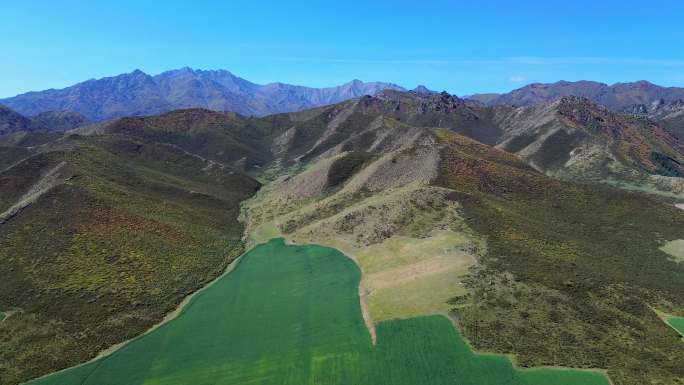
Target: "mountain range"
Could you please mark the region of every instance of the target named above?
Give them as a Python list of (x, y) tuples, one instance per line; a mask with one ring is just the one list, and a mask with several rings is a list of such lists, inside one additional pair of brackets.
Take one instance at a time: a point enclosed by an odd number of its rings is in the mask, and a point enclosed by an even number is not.
[[(359, 294), (368, 299), (372, 321), (448, 313), (475, 349), (515, 355), (520, 366), (560, 366), (603, 369), (614, 384), (675, 383), (682, 377), (680, 337), (654, 311), (684, 316), (684, 264), (679, 256), (660, 249), (667, 242), (684, 238), (684, 217), (675, 205), (684, 199), (684, 143), (662, 119), (679, 117), (677, 100), (657, 102), (606, 107), (585, 96), (559, 95), (524, 105), (489, 103), (419, 88), (414, 91), (353, 87), (344, 94), (374, 92), (329, 105), (336, 96), (306, 97), (325, 106), (257, 117), (218, 107), (175, 109), (148, 116), (154, 110), (92, 123), (67, 111), (34, 116), (3, 107), (0, 121), (7, 133), (0, 136), (0, 274), (0, 311), (10, 315), (0, 323), (0, 365), (0, 383), (13, 385), (89, 360), (103, 350), (137, 336), (162, 320), (188, 295), (215, 279), (253, 241), (281, 236), (294, 243), (332, 246), (359, 258), (363, 273)], [(173, 84), (214, 84), (226, 74), (180, 70)], [(160, 82), (135, 72), (102, 88), (101, 97), (134, 78), (158, 91)], [(119, 93), (109, 105), (147, 98), (146, 88), (135, 86)], [(188, 94), (169, 86), (164, 93), (182, 101)], [(249, 87), (237, 81), (232, 96)], [(64, 111), (64, 105), (48, 105), (50, 111)]]
[(262, 116), (276, 113), (296, 111), (335, 103), (361, 96), (374, 94), (384, 89), (404, 89), (394, 84), (378, 82), (365, 83), (357, 79), (336, 87), (314, 88), (278, 83), (261, 85), (250, 82), (224, 70), (194, 70), (188, 67), (151, 76), (139, 70), (112, 77), (90, 80), (65, 88), (26, 93), (10, 98), (0, 99), (1, 103), (22, 114), (32, 116), (49, 111), (69, 111), (78, 113), (93, 121), (99, 121), (125, 116), (152, 115), (182, 108), (205, 108), (220, 111), (236, 112), (246, 116)]
[[(263, 116), (277, 113), (298, 111), (336, 103), (365, 95), (374, 95), (386, 89), (406, 91), (403, 87), (387, 82), (365, 82), (354, 80), (336, 87), (316, 88), (292, 85), (277, 82), (262, 85), (251, 82), (224, 70), (196, 70), (187, 67), (151, 76), (139, 70), (111, 77), (89, 80), (66, 88), (31, 92), (0, 100), (0, 103), (28, 117), (44, 113), (58, 114), (67, 111), (78, 114), (89, 121), (101, 121), (126, 116), (153, 115), (184, 108), (205, 108), (210, 110), (235, 112), (245, 116)], [(561, 81), (554, 83), (533, 83), (504, 94), (490, 93), (469, 95), (464, 99), (487, 106), (505, 105), (516, 106), (530, 106), (553, 101), (562, 96), (580, 96), (616, 112), (623, 112), (646, 116), (655, 120), (672, 119), (678, 125), (680, 116), (684, 110), (684, 88), (659, 86), (646, 81), (608, 85), (604, 83), (589, 81)], [(424, 86), (420, 85), (412, 90), (416, 93), (431, 94), (436, 93)]]
[(577, 96), (584, 97), (594, 102), (615, 111), (620, 111), (636, 105), (650, 105), (655, 102), (661, 101), (667, 103), (684, 100), (684, 88), (672, 87), (663, 87), (643, 80), (629, 83), (617, 83), (612, 85), (591, 81), (578, 81), (574, 82), (564, 81), (549, 84), (539, 83), (533, 83), (507, 93), (499, 94), (478, 94), (470, 95), (469, 99), (481, 102), (486, 105), (500, 105), (529, 106), (545, 102), (549, 102), (563, 96)]
[[(683, 177), (684, 147), (679, 139), (682, 103), (653, 102), (648, 108), (638, 104), (630, 112), (615, 112), (584, 97), (565, 96), (528, 106), (495, 105), (487, 106), (443, 92), (439, 93), (419, 88), (410, 92), (387, 89), (376, 93), (373, 97), (366, 96), (337, 104), (337, 109), (349, 104), (374, 110), (397, 121), (415, 126), (448, 128), (486, 144), (514, 153), (540, 172), (566, 179), (619, 183), (625, 182), (663, 187), (662, 177)], [(6, 136), (0, 144), (39, 142), (38, 135), (26, 136), (27, 132), (58, 132), (78, 128), (74, 132), (90, 134), (152, 135), (141, 139), (172, 143), (204, 157), (248, 171), (263, 166), (276, 157), (262, 141), (269, 140), (282, 148), (284, 139), (296, 143), (304, 139), (309, 152), (297, 155), (305, 159), (330, 150), (329, 145), (339, 145), (341, 139), (352, 140), (349, 135), (365, 128), (366, 122), (341, 122), (334, 132), (328, 132), (321, 143), (308, 142), (321, 135), (305, 131), (299, 126), (311, 124), (310, 120), (284, 114), (275, 114), (256, 121), (234, 112), (209, 113), (210, 109), (195, 109), (177, 110), (150, 117), (126, 117), (93, 124), (79, 114), (70, 112), (44, 112), (30, 119), (3, 106), (0, 110), (0, 127)], [(289, 137), (276, 139), (272, 130), (264, 133), (263, 122), (278, 120), (278, 127), (288, 126)], [(227, 124), (241, 128), (239, 138), (225, 131), (207, 128)], [(186, 131), (198, 126), (207, 127), (190, 135)], [(306, 117), (317, 108), (300, 114)], [(374, 138), (362, 136), (366, 141)], [(293, 148), (302, 148), (300, 143)]]

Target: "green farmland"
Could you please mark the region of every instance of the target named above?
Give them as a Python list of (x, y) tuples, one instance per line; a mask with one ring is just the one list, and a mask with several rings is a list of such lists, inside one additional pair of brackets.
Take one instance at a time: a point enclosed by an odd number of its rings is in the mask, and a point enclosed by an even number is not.
[(684, 317), (668, 317), (667, 322), (683, 336), (684, 336)]
[(256, 247), (243, 256), (235, 270), (196, 296), (176, 319), (137, 339), (105, 358), (31, 382), (32, 385), (95, 385), (258, 384), (276, 385), (333, 384), (404, 385), (429, 384), (608, 385), (606, 377), (601, 372), (554, 369), (517, 370), (505, 356), (473, 354), (446, 316), (433, 316), (381, 322), (377, 326), (377, 345), (373, 346), (360, 309), (358, 291), (361, 273), (355, 264), (336, 250), (319, 246), (287, 246), (280, 238)]

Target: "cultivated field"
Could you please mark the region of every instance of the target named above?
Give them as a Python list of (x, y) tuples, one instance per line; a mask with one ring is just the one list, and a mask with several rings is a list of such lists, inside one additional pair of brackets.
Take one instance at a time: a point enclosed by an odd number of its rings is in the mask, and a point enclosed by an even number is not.
[(255, 247), (242, 258), (235, 270), (198, 294), (176, 319), (137, 339), (109, 356), (89, 364), (34, 381), (31, 385), (186, 384), (297, 384), (376, 384), (380, 385), (451, 384), (607, 385), (607, 380), (600, 372), (547, 369), (517, 370), (505, 356), (473, 354), (448, 319), (442, 315), (381, 322), (377, 325), (378, 341), (374, 347), (361, 315), (358, 291), (361, 273), (353, 262), (334, 249), (318, 246), (287, 246), (281, 238)]
[(684, 317), (668, 317), (667, 322), (674, 328), (683, 336), (684, 336)]

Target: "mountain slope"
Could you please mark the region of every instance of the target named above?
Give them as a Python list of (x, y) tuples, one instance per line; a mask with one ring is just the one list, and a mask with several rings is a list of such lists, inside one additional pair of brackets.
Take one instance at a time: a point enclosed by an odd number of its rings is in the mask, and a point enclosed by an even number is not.
[(277, 83), (258, 85), (238, 77), (225, 70), (207, 71), (185, 68), (151, 76), (139, 70), (126, 74), (83, 82), (64, 89), (32, 92), (0, 100), (4, 104), (25, 115), (32, 116), (47, 111), (70, 111), (79, 113), (92, 120), (98, 121), (133, 115), (153, 115), (183, 108), (205, 108), (214, 110), (236, 112), (241, 114), (262, 116), (275, 113), (301, 110), (339, 102), (364, 95), (374, 94), (386, 88), (403, 89), (395, 84), (376, 82), (366, 83), (356, 80), (337, 87), (323, 88), (313, 88)]
[(574, 82), (560, 81), (555, 83), (546, 84), (534, 83), (501, 95), (474, 95), (470, 98), (481, 101), (488, 105), (501, 105), (528, 106), (551, 102), (559, 97), (568, 96), (584, 97), (594, 102), (605, 106), (614, 111), (619, 111), (627, 107), (637, 104), (643, 104), (648, 105), (660, 99), (669, 102), (684, 98), (684, 88), (670, 87), (663, 87), (644, 81), (629, 83), (618, 83), (611, 85), (590, 81), (580, 81)]
[(245, 162), (248, 170), (264, 166), (278, 157), (288, 164), (307, 162), (324, 154), (328, 155), (345, 151), (362, 151), (373, 148), (385, 148), (396, 146), (392, 139), (399, 134), (392, 131), (395, 126), (412, 128), (424, 126), (448, 125), (454, 129), (480, 137), (491, 134), (488, 129), (463, 101), (446, 94), (426, 95), (389, 91), (373, 97), (366, 96), (337, 104), (299, 112), (273, 115), (261, 118), (248, 118), (235, 114), (198, 109), (180, 110), (156, 116), (124, 118), (82, 128), (79, 132), (89, 134), (101, 134), (122, 135), (148, 141), (170, 143), (209, 159), (235, 165)]
[(672, 102), (666, 102), (662, 98), (648, 105), (644, 104), (638, 104), (624, 108), (624, 112), (639, 116), (643, 116), (658, 122), (667, 130), (672, 134), (680, 139), (684, 139), (684, 99), (679, 99)]
[(22, 131), (30, 130), (32, 126), (31, 120), (0, 104), (0, 136), (10, 134), (15, 132)]
[(684, 177), (684, 170), (680, 167), (684, 159), (684, 145), (660, 126), (647, 120), (616, 114), (583, 98), (577, 97), (563, 97), (555, 101), (534, 106), (509, 109), (499, 108), (498, 123), (504, 132), (497, 146), (510, 152), (516, 153), (540, 171), (567, 178), (598, 181), (607, 179), (634, 180), (653, 174)]
[(88, 124), (89, 120), (82, 115), (78, 113), (67, 111), (46, 111), (32, 117), (31, 119), (33, 126), (34, 126), (47, 131), (53, 131), (61, 132), (70, 130)]
[(72, 135), (49, 144), (37, 153), (0, 172), (0, 262), (0, 309), (16, 312), (0, 323), (0, 334), (9, 337), (0, 341), (0, 383), (14, 384), (91, 358), (101, 350), (139, 334), (159, 321), (185, 297), (218, 275), (229, 262), (242, 252), (242, 227), (237, 221), (240, 201), (250, 196), (259, 186), (256, 181), (223, 165), (206, 161), (166, 144), (148, 143), (110, 136), (83, 137)]
[(86, 119), (79, 114), (67, 112), (46, 112), (38, 115), (31, 119), (25, 117), (0, 104), (0, 171), (40, 151), (40, 146), (58, 139), (62, 135), (61, 132), (69, 130), (87, 123)]
[(365, 151), (387, 147), (392, 131), (381, 131), (379, 127), (394, 127), (399, 123), (414, 127), (442, 127), (516, 154), (538, 170), (553, 176), (573, 180), (619, 184), (627, 188), (644, 188), (667, 194), (680, 194), (683, 187), (684, 146), (679, 139), (661, 126), (646, 119), (614, 113), (583, 98), (564, 97), (552, 102), (529, 107), (494, 106), (489, 107), (473, 104), (446, 93), (434, 94), (386, 90), (378, 94), (301, 112), (271, 115), (263, 118), (246, 118), (234, 113), (223, 113), (204, 110), (183, 110), (152, 117), (125, 118), (83, 128), (78, 132), (105, 133), (135, 137), (141, 140), (174, 144), (190, 152), (212, 160), (255, 172), (275, 159), (283, 160), (285, 166), (306, 163), (316, 158), (346, 151)]
[[(614, 113), (583, 98), (565, 97), (552, 102), (529, 107), (494, 106), (490, 107), (478, 106), (448, 94), (422, 94), (391, 91), (384, 91), (372, 97), (366, 97), (327, 108), (313, 120), (298, 117), (284, 136), (289, 142), (286, 146), (309, 146), (305, 154), (300, 155), (302, 160), (341, 150), (353, 151), (378, 146), (387, 134), (379, 135), (370, 128), (390, 119), (415, 127), (442, 127), (516, 154), (539, 171), (562, 178), (584, 181), (631, 184), (671, 190), (661, 183), (655, 185), (651, 177), (681, 177), (684, 173), (684, 144), (661, 126), (648, 120)], [(286, 139), (277, 139), (278, 144)]]
[(50, 132), (58, 132), (65, 131), (87, 124), (89, 121), (79, 114), (66, 111), (48, 111), (37, 115), (32, 118), (28, 118), (3, 105), (0, 105), (0, 137), (7, 135), (18, 133), (23, 133), (35, 131)]
[(553, 365), (606, 368), (614, 384), (679, 383), (684, 375), (680, 364), (684, 351), (680, 340), (651, 308), (658, 308), (681, 313), (684, 309), (684, 265), (673, 260), (659, 249), (665, 240), (680, 239), (684, 234), (684, 215), (674, 207), (640, 195), (606, 187), (557, 181), (536, 172), (511, 155), (442, 129), (437, 133), (442, 146), (437, 185), (454, 190), (453, 198), (461, 203), (466, 224), (486, 240), (487, 249), (467, 283), (470, 290), (466, 296), (454, 296), (452, 302), (460, 324), (475, 347), (488, 351), (515, 353), (522, 366)]
[(262, 165), (271, 160), (270, 149), (270, 142), (273, 132), (271, 123), (263, 120), (246, 118), (234, 113), (218, 112), (201, 109), (175, 110), (174, 111), (151, 117), (127, 117), (96, 125), (86, 126), (76, 132), (87, 134), (104, 134), (127, 138), (133, 138), (148, 143), (164, 143), (173, 145), (191, 154), (224, 164), (228, 164), (240, 168), (250, 168)]

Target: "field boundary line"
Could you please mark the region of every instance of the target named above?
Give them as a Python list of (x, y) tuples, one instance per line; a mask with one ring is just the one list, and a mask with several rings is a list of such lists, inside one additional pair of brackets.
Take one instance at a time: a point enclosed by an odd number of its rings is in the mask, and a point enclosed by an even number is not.
[(246, 250), (236, 258), (229, 263), (221, 274), (202, 287), (184, 297), (174, 310), (166, 314), (162, 320), (149, 328), (145, 332), (127, 340), (111, 346), (103, 350), (91, 359), (85, 362), (43, 375), (32, 379), (21, 384), (23, 385), (69, 370), (78, 368), (99, 361), (98, 365), (91, 371), (82, 384), (90, 377), (99, 366), (99, 363), (104, 361), (116, 352), (125, 348), (131, 343), (141, 338), (174, 320), (183, 314), (187, 307), (192, 304), (192, 300), (204, 291), (212, 286), (235, 269), (242, 259), (243, 256), (249, 252), (252, 248)]

